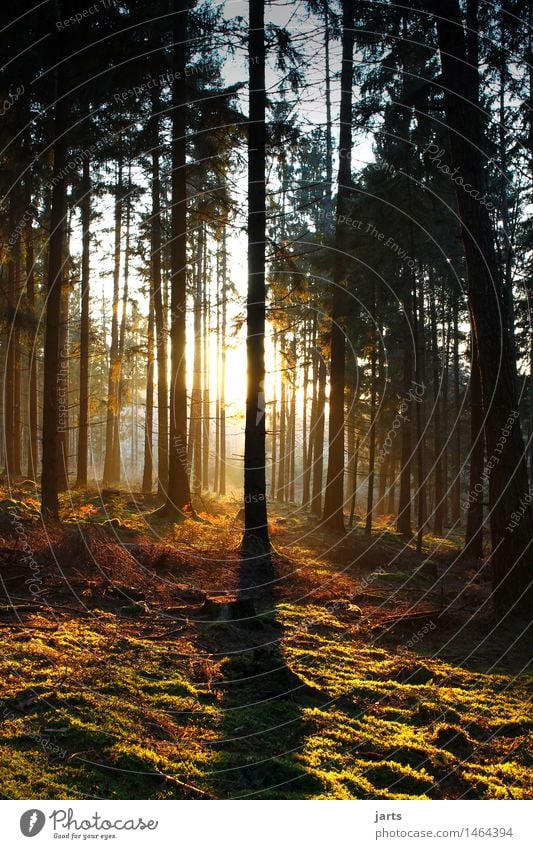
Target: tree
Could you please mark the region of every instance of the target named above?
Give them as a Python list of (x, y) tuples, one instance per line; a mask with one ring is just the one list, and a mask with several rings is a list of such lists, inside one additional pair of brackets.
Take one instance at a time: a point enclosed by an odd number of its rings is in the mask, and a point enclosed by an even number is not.
[[(533, 528), (524, 445), (520, 427), (518, 400), (514, 377), (514, 366), (506, 305), (502, 292), (491, 223), (487, 207), (479, 200), (486, 196), (486, 178), (482, 155), (484, 148), (476, 99), (478, 69), (467, 61), (466, 41), (458, 0), (444, 0), (435, 11), (442, 71), (442, 85), (447, 125), (449, 129), (452, 165), (461, 175), (462, 185), (455, 184), (466, 261), (469, 306), (480, 371), (487, 454), (492, 465), (489, 481), (489, 497), (495, 603), (502, 612), (530, 612), (532, 599), (532, 555), (530, 550)], [(466, 186), (475, 187), (478, 197), (465, 190)], [(514, 528), (513, 521), (517, 515), (520, 519)]]
[(329, 450), (327, 480), (324, 504), (323, 521), (331, 530), (344, 532), (343, 505), (344, 501), (343, 484), (344, 475), (345, 357), (345, 337), (342, 321), (346, 305), (345, 287), (347, 264), (346, 250), (348, 231), (345, 223), (350, 197), (351, 175), (352, 120), (353, 55), (354, 39), (354, 0), (343, 0), (341, 94), (339, 143), (339, 161), (335, 239), (335, 249), (336, 253), (333, 282), (331, 335), (330, 374)]
[(244, 463), (244, 502), (245, 522), (243, 544), (243, 551), (255, 551), (257, 547), (267, 552), (270, 547), (267, 518), (265, 449), (266, 443), (265, 414), (265, 361), (264, 356), (266, 288), (265, 279), (266, 184), (265, 177), (266, 108), (265, 65), (264, 0), (249, 0), (249, 38), (248, 43), (249, 65), (248, 181), (248, 281), (247, 304), (247, 385)]
[(171, 357), (169, 475), (166, 501), (163, 512), (177, 518), (192, 510), (187, 462), (187, 397), (186, 374), (186, 282), (187, 248), (186, 131), (186, 91), (184, 87), (186, 59), (188, 0), (173, 0), (173, 66), (174, 78), (172, 84), (172, 127), (171, 158), (172, 162), (171, 265), (170, 275), (171, 301), (170, 335)]
[[(59, 516), (60, 436), (60, 396), (59, 378), (60, 357), (59, 346), (65, 243), (67, 204), (67, 159), (68, 155), (67, 136), (69, 107), (66, 91), (66, 68), (63, 62), (63, 38), (58, 30), (54, 36), (56, 59), (56, 89), (53, 148), (53, 182), (47, 282), (47, 296), (44, 361), (43, 426), (42, 430), (43, 440), (41, 490), (41, 511), (44, 519), (58, 520)], [(57, 20), (61, 18), (61, 6), (56, 4)]]

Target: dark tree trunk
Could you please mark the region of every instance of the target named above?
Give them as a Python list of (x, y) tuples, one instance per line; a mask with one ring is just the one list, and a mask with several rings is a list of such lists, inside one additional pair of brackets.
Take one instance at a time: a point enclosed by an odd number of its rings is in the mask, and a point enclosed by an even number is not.
[(196, 265), (196, 278), (195, 282), (193, 327), (194, 339), (193, 364), (193, 383), (191, 397), (191, 405), (188, 448), (188, 462), (192, 471), (191, 480), (191, 487), (193, 494), (199, 495), (201, 491), (202, 479), (202, 338), (201, 334), (202, 324), (203, 276), (203, 223), (199, 223), (198, 234)]
[(484, 461), (484, 445), (481, 382), (477, 352), (472, 336), (471, 343), (471, 378), (470, 382), (471, 432), (470, 466), (469, 487), (469, 498), (464, 549), (462, 553), (466, 556), (481, 558), (483, 554), (483, 493), (477, 494), (476, 487), (482, 480)]
[[(532, 558), (530, 549), (533, 529), (524, 446), (521, 432), (509, 327), (499, 277), (490, 218), (486, 207), (457, 185), (456, 192), (466, 259), (469, 304), (473, 334), (476, 341), (481, 377), (483, 413), (485, 418), (485, 435), (489, 463), (494, 459), (489, 482), (489, 499), (491, 514), (492, 561), (494, 570), (494, 598), (498, 609), (507, 613), (530, 612), (532, 600)], [(479, 150), (483, 149), (479, 115), (475, 105), (478, 71), (466, 62), (465, 40), (458, 0), (440, 0), (437, 12), (437, 26), (442, 67), (442, 80), (453, 167), (457, 167), (465, 183), (476, 188), (483, 195), (485, 188), (485, 174)]]
[(248, 152), (248, 283), (247, 306), (247, 362), (248, 372), (246, 406), (244, 481), (245, 527), (242, 550), (262, 549), (267, 551), (270, 547), (267, 519), (265, 464), (265, 402), (264, 389), (265, 371), (264, 352), (266, 287), (265, 282), (265, 237), (266, 215), (265, 180), (265, 115), (266, 111), (264, 5), (263, 0), (249, 0), (249, 99)]
[(146, 394), (145, 417), (144, 446), (144, 458), (142, 488), (143, 493), (151, 493), (152, 489), (153, 473), (153, 416), (154, 394), (154, 317), (153, 294), (153, 279), (150, 284), (148, 326), (147, 351)]
[[(47, 299), (44, 353), (43, 430), (42, 476), (41, 481), (41, 511), (44, 519), (58, 520), (59, 516), (58, 484), (59, 480), (59, 385), (58, 381), (59, 367), (59, 338), (67, 207), (67, 143), (66, 136), (68, 117), (68, 107), (65, 92), (64, 80), (66, 69), (61, 64), (56, 67), (56, 90), (53, 151), (53, 182), (50, 233), (48, 252)], [(58, 61), (61, 57), (61, 48), (57, 47)], [(57, 40), (59, 45), (64, 37), (59, 34)]]
[(88, 158), (83, 162), (81, 214), (82, 240), (81, 295), (80, 348), (79, 383), (79, 421), (77, 463), (77, 486), (86, 488), (88, 477), (88, 436), (89, 414), (89, 352), (90, 316), (90, 244), (91, 198), (90, 165)]
[(354, 0), (342, 0), (343, 18), (340, 122), (339, 143), (339, 164), (337, 202), (337, 221), (335, 235), (336, 256), (333, 283), (331, 340), (329, 442), (328, 467), (323, 516), (324, 524), (335, 532), (344, 532), (343, 492), (344, 466), (344, 427), (345, 361), (345, 334), (342, 323), (346, 302), (345, 286), (347, 269), (346, 245), (349, 240), (349, 234), (345, 221), (349, 209), (351, 178), (352, 116), (354, 25)]
[(33, 481), (37, 481), (38, 455), (38, 371), (36, 326), (35, 303), (35, 285), (34, 262), (33, 233), (32, 220), (30, 219), (26, 231), (26, 282), (30, 327), (29, 373), (28, 378), (29, 437), (28, 450), (27, 477)]
[[(376, 432), (376, 403), (377, 397), (376, 352), (376, 348), (379, 343), (378, 334), (374, 333), (372, 342), (371, 361), (371, 394), (370, 417), (369, 440), (369, 459), (368, 478), (367, 501), (367, 508), (365, 524), (365, 531), (366, 535), (370, 536), (372, 531), (372, 521), (374, 494), (375, 456)], [(375, 291), (373, 291), (373, 313), (375, 316)]]
[(435, 505), (433, 513), (433, 531), (435, 535), (442, 536), (444, 523), (444, 503), (445, 495), (443, 481), (443, 463), (442, 459), (443, 445), (443, 437), (441, 419), (441, 395), (439, 381), (439, 356), (437, 326), (437, 319), (435, 306), (436, 294), (432, 273), (430, 270), (430, 282), (429, 305), (431, 332), (432, 366), (433, 396), (433, 408), (434, 412), (433, 431), (434, 457), (434, 485)]
[(186, 374), (186, 293), (187, 237), (186, 136), (186, 91), (184, 87), (186, 72), (187, 16), (188, 0), (174, 0), (173, 43), (173, 62), (174, 80), (172, 86), (172, 195), (171, 232), (171, 322), (170, 333), (171, 355), (170, 432), (168, 494), (165, 511), (168, 515), (179, 516), (192, 510), (187, 463), (187, 397)]
[(220, 382), (220, 460), (219, 483), (219, 491), (221, 495), (226, 495), (226, 410), (225, 405), (226, 383), (226, 345), (227, 323), (227, 241), (226, 228), (224, 225), (223, 232), (222, 297), (222, 315), (221, 342), (222, 352)]
[(202, 330), (203, 338), (203, 365), (202, 376), (203, 380), (202, 393), (202, 477), (202, 488), (207, 491), (209, 487), (209, 463), (210, 441), (210, 371), (209, 367), (210, 361), (210, 334), (209, 319), (211, 307), (210, 298), (211, 300), (207, 266), (207, 238), (204, 232), (204, 273), (203, 326)]
[(322, 516), (322, 494), (324, 454), (325, 411), (326, 393), (326, 365), (321, 353), (317, 349), (316, 354), (317, 384), (316, 423), (313, 427), (313, 436), (312, 490), (311, 511), (314, 516)]
[[(408, 406), (409, 393), (412, 387), (413, 371), (413, 362), (410, 335), (406, 334), (404, 341), (404, 354), (403, 377), (404, 397), (402, 403), (407, 406), (407, 411), (402, 414), (401, 441), (401, 451), (398, 513), (396, 529), (398, 533), (409, 537), (412, 535), (411, 520), (412, 507), (411, 502), (412, 427)], [(410, 300), (409, 297), (404, 307), (407, 315), (410, 315)]]
[(120, 269), (123, 198), (122, 177), (122, 160), (119, 158), (115, 203), (113, 292), (110, 355), (110, 364), (109, 369), (106, 426), (105, 454), (103, 478), (105, 484), (117, 483), (114, 473), (116, 466), (114, 453), (115, 449), (114, 441), (116, 432), (115, 421), (118, 414), (118, 387), (117, 374), (118, 364), (119, 326), (118, 321), (119, 299)]
[(157, 451), (158, 463), (157, 486), (158, 495), (164, 497), (168, 480), (168, 460), (169, 442), (168, 419), (169, 393), (168, 386), (167, 329), (163, 302), (161, 260), (162, 237), (161, 232), (161, 209), (160, 160), (159, 117), (160, 105), (158, 88), (154, 88), (152, 95), (152, 174), (151, 259), (152, 287), (154, 308), (157, 364), (157, 420), (158, 424)]

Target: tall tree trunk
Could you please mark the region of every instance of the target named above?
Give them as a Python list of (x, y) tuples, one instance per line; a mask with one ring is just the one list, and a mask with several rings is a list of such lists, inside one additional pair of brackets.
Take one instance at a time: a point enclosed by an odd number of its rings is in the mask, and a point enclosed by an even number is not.
[(243, 546), (244, 551), (270, 548), (267, 519), (265, 460), (265, 400), (264, 389), (265, 371), (264, 352), (266, 287), (265, 282), (265, 237), (266, 215), (265, 162), (265, 116), (266, 110), (264, 4), (263, 0), (249, 0), (249, 104), (248, 147), (248, 282), (247, 305), (247, 360), (248, 372), (246, 408), (244, 475), (244, 496), (245, 524)]
[(151, 239), (151, 265), (155, 322), (157, 369), (157, 420), (158, 426), (157, 435), (157, 454), (158, 460), (157, 489), (159, 497), (164, 497), (168, 479), (168, 463), (169, 441), (168, 418), (169, 396), (168, 382), (167, 325), (163, 301), (161, 263), (162, 265), (161, 250), (162, 246), (161, 223), (160, 142), (159, 132), (160, 120), (159, 114), (160, 110), (159, 90), (155, 86), (152, 92), (152, 130), (153, 136), (152, 157), (152, 192)]
[[(7, 269), (7, 302), (8, 324), (4, 388), (5, 452), (5, 470), (9, 481), (21, 474), (20, 459), (20, 362), (18, 318), (20, 290), (20, 236), (17, 234), (11, 247)], [(19, 218), (18, 203), (19, 192), (16, 188), (11, 191), (9, 207), (9, 229), (13, 232)]]
[(454, 422), (451, 456), (453, 460), (452, 471), (452, 484), (450, 496), (450, 517), (453, 525), (459, 524), (461, 519), (460, 498), (461, 445), (461, 404), (459, 346), (459, 315), (458, 292), (454, 290), (453, 299), (453, 331), (453, 384), (454, 406), (453, 410)]
[[(421, 397), (416, 397), (415, 404), (417, 451), (417, 504), (418, 508), (417, 517), (417, 534), (416, 549), (419, 554), (422, 550), (423, 536), (426, 512), (424, 472), (424, 429), (422, 420), (423, 404), (423, 392)], [(422, 337), (423, 329), (422, 317), (423, 301), (422, 283), (419, 293), (416, 269), (412, 275), (413, 287), (413, 326), (415, 349), (415, 378), (417, 387), (423, 386), (422, 380), (424, 373), (424, 368), (422, 360), (424, 345)], [(414, 246), (411, 252), (414, 256)]]
[[(69, 436), (70, 432), (69, 387), (69, 327), (70, 313), (69, 304), (70, 292), (68, 283), (63, 279), (61, 294), (59, 343), (59, 368), (60, 408), (59, 449), (59, 464), (58, 487), (60, 492), (67, 490), (69, 485)], [(67, 247), (65, 254), (69, 253)]]
[(429, 276), (430, 282), (429, 305), (431, 334), (432, 366), (433, 398), (434, 421), (433, 426), (434, 464), (434, 485), (435, 505), (433, 513), (433, 533), (438, 536), (443, 536), (444, 514), (444, 502), (445, 496), (443, 476), (443, 463), (442, 456), (444, 443), (441, 420), (441, 395), (439, 383), (439, 357), (436, 310), (435, 306), (436, 294), (431, 268)]
[(209, 319), (211, 307), (210, 298), (209, 278), (207, 266), (207, 239), (204, 233), (204, 275), (205, 273), (203, 308), (203, 371), (202, 375), (203, 379), (202, 400), (203, 405), (202, 418), (202, 450), (203, 454), (202, 465), (202, 488), (207, 491), (209, 487), (209, 462), (210, 440), (210, 388), (209, 384), (210, 378), (210, 334)]
[(303, 349), (302, 353), (303, 361), (302, 426), (302, 507), (307, 506), (309, 499), (309, 472), (308, 453), (309, 454), (307, 425), (308, 421), (308, 394), (309, 372), (308, 333), (308, 324), (305, 319), (303, 330)]
[(482, 480), (484, 460), (483, 414), (482, 405), (481, 380), (477, 351), (473, 335), (471, 341), (471, 378), (470, 383), (471, 437), (469, 489), (469, 498), (464, 548), (462, 553), (466, 556), (481, 558), (483, 554), (483, 492), (478, 494), (476, 488)]
[(357, 434), (355, 443), (355, 447), (353, 465), (352, 487), (350, 508), (349, 527), (352, 528), (354, 523), (357, 496), (358, 474), (360, 439), (360, 435)]
[(188, 461), (192, 471), (191, 487), (193, 494), (199, 495), (201, 491), (202, 479), (202, 334), (203, 270), (203, 223), (199, 223), (198, 231), (195, 290), (194, 295), (194, 307), (193, 326), (194, 340), (193, 363), (193, 383), (191, 397), (191, 406), (188, 451)]
[(90, 244), (91, 198), (90, 163), (86, 158), (83, 163), (82, 184), (82, 199), (80, 204), (81, 214), (82, 243), (81, 284), (80, 357), (79, 372), (79, 422), (77, 464), (77, 478), (76, 485), (80, 487), (86, 487), (88, 479), (88, 437), (89, 415), (89, 362), (90, 350), (89, 346), (90, 326)]
[(324, 33), (325, 68), (326, 134), (326, 180), (324, 210), (324, 222), (323, 224), (325, 233), (331, 233), (333, 224), (332, 217), (333, 173), (333, 151), (332, 128), (331, 91), (330, 52), (330, 21), (329, 0), (323, 0), (323, 11), (325, 24)]
[[(398, 513), (396, 527), (398, 533), (408, 537), (412, 536), (411, 519), (412, 506), (411, 501), (412, 427), (408, 409), (402, 416), (401, 439), (401, 451), (399, 493)], [(408, 406), (409, 394), (412, 388), (413, 372), (413, 365), (410, 334), (405, 333), (404, 342), (403, 382), (404, 396), (402, 404)], [(410, 298), (408, 297), (404, 307), (406, 314), (409, 315), (411, 311)]]
[(287, 434), (286, 421), (287, 423), (286, 402), (287, 389), (285, 376), (286, 364), (286, 359), (284, 359), (285, 349), (285, 339), (284, 334), (280, 334), (280, 340), (281, 386), (279, 420), (279, 464), (278, 477), (277, 500), (283, 502), (286, 500), (286, 476)]
[(105, 454), (103, 478), (104, 482), (108, 484), (117, 482), (113, 475), (116, 464), (114, 460), (114, 454), (115, 420), (118, 414), (118, 385), (117, 381), (119, 333), (119, 325), (118, 320), (122, 221), (123, 199), (122, 172), (122, 160), (120, 156), (118, 163), (118, 171), (115, 189), (114, 256), (111, 336), (106, 425)]
[(271, 464), (270, 497), (272, 501), (276, 498), (276, 484), (277, 462), (277, 430), (278, 424), (277, 401), (278, 368), (277, 345), (277, 338), (275, 333), (273, 336), (273, 360), (272, 403), (271, 407), (272, 411), (270, 419), (271, 427)]
[(116, 381), (117, 385), (117, 409), (114, 423), (113, 452), (113, 468), (112, 475), (114, 480), (120, 481), (121, 475), (121, 447), (120, 424), (124, 390), (124, 366), (129, 288), (129, 271), (131, 224), (131, 162), (129, 168), (128, 191), (126, 206), (125, 239), (121, 317), (118, 348)]
[(339, 166), (337, 200), (337, 219), (335, 235), (336, 256), (333, 283), (330, 370), (330, 397), (328, 469), (323, 516), (324, 525), (337, 532), (344, 532), (343, 495), (344, 461), (344, 420), (345, 366), (345, 336), (342, 321), (346, 306), (346, 294), (345, 289), (347, 266), (346, 245), (349, 240), (349, 234), (345, 222), (349, 208), (351, 179), (352, 111), (354, 24), (354, 0), (342, 0), (343, 18), (340, 122), (339, 143)]
[(29, 430), (27, 475), (30, 480), (37, 481), (38, 455), (38, 377), (37, 342), (37, 333), (35, 309), (35, 268), (32, 219), (30, 218), (26, 230), (26, 282), (30, 327), (28, 390)]
[[(370, 536), (372, 531), (372, 523), (374, 492), (375, 460), (376, 428), (376, 401), (377, 397), (376, 352), (376, 346), (379, 345), (378, 334), (374, 332), (373, 337), (371, 355), (371, 394), (370, 417), (369, 442), (369, 460), (368, 477), (367, 500), (367, 508), (365, 524), (365, 531), (366, 535)], [(372, 314), (375, 315), (375, 288), (373, 283), (372, 287), (373, 291), (372, 299), (373, 309)]]
[(153, 278), (150, 282), (148, 323), (147, 334), (147, 356), (146, 389), (145, 423), (144, 438), (144, 458), (142, 488), (143, 493), (151, 493), (152, 489), (153, 473), (153, 418), (154, 396), (154, 325)]
[[(314, 452), (316, 420), (317, 414), (317, 363), (316, 340), (317, 327), (316, 314), (313, 313), (310, 343), (307, 355), (310, 364), (312, 368), (311, 387), (311, 403), (307, 436), (307, 446), (305, 462), (303, 473), (303, 489), (302, 506), (309, 509), (311, 496), (311, 475)], [(306, 379), (308, 384), (308, 376)]]
[[(530, 612), (533, 599), (531, 542), (533, 535), (533, 520), (529, 499), (529, 490), (512, 357), (512, 348), (501, 290), (491, 223), (487, 208), (460, 187), (456, 186), (457, 203), (461, 220), (467, 270), (468, 296), (472, 327), (477, 346), (481, 378), (486, 444), (489, 458), (498, 457), (489, 479), (489, 494), (494, 582), (494, 599), (498, 609), (507, 613)], [(458, 168), (464, 182), (483, 193), (486, 185), (485, 174), (479, 150), (483, 148), (479, 114), (475, 105), (478, 70), (467, 63), (464, 32), (458, 0), (440, 0), (437, 13), (437, 27), (442, 68), (442, 82), (447, 123), (449, 128), (452, 166)]]
[(317, 384), (317, 400), (316, 423), (314, 427), (312, 475), (312, 488), (311, 509), (312, 515), (321, 516), (322, 512), (322, 495), (324, 455), (325, 413), (326, 389), (326, 364), (321, 354), (317, 349), (316, 354)]
[(226, 495), (226, 403), (225, 399), (226, 389), (226, 360), (227, 356), (226, 347), (227, 323), (227, 241), (226, 226), (223, 227), (223, 247), (222, 284), (222, 316), (221, 341), (222, 353), (220, 383), (220, 461), (219, 484), (219, 491), (221, 495)]
[[(66, 134), (68, 123), (68, 107), (65, 95), (65, 66), (56, 64), (56, 86), (53, 155), (52, 204), (48, 255), (47, 298), (44, 356), (43, 421), (43, 440), (41, 494), (41, 511), (44, 519), (58, 520), (59, 516), (58, 484), (59, 480), (59, 386), (58, 382), (59, 364), (59, 339), (67, 206), (67, 145)], [(64, 36), (59, 33), (54, 36), (58, 44), (57, 51), (58, 64), (62, 58), (61, 45)], [(58, 21), (62, 13), (60, 4), (56, 4), (56, 12)]]
[(171, 266), (171, 325), (170, 332), (171, 354), (170, 431), (168, 494), (164, 512), (172, 516), (179, 516), (192, 511), (187, 463), (187, 405), (186, 366), (186, 293), (187, 237), (186, 132), (186, 91), (183, 83), (186, 73), (187, 18), (188, 0), (173, 0), (173, 65), (174, 79), (172, 85), (172, 141), (171, 145), (172, 161)]

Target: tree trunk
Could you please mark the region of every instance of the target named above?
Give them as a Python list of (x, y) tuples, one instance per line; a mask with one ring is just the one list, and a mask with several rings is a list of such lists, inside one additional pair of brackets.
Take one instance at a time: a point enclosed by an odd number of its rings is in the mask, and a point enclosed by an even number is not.
[(326, 390), (326, 365), (321, 353), (317, 349), (316, 356), (317, 382), (317, 400), (316, 423), (314, 427), (313, 452), (312, 475), (312, 486), (311, 513), (317, 517), (322, 515), (322, 495), (324, 452), (325, 412)]
[(477, 352), (472, 335), (471, 342), (471, 378), (470, 382), (471, 430), (470, 470), (469, 483), (469, 498), (464, 549), (462, 553), (466, 556), (481, 558), (483, 554), (483, 491), (479, 495), (476, 491), (476, 486), (481, 483), (484, 467), (484, 448), (481, 382)]
[(435, 505), (433, 515), (433, 531), (435, 535), (442, 536), (444, 523), (444, 503), (445, 495), (443, 481), (443, 467), (442, 454), (444, 445), (441, 418), (441, 395), (439, 383), (439, 358), (436, 311), (435, 305), (436, 293), (432, 273), (430, 269), (430, 289), (429, 304), (431, 335), (432, 363), (433, 401), (434, 418), (433, 427), (434, 461), (434, 485)]
[[(59, 339), (61, 308), (61, 297), (67, 209), (67, 147), (66, 134), (68, 123), (68, 106), (65, 96), (64, 77), (67, 70), (61, 65), (56, 65), (56, 89), (53, 154), (52, 204), (48, 256), (46, 323), (45, 330), (43, 409), (43, 444), (41, 490), (41, 511), (44, 519), (58, 520), (59, 516), (58, 484), (59, 480), (59, 386), (58, 382), (59, 366)], [(63, 36), (59, 33), (56, 40), (61, 43)], [(57, 55), (61, 59), (61, 50), (58, 46)], [(62, 11), (58, 7), (58, 19)]]
[(207, 239), (204, 233), (204, 273), (205, 277), (204, 286), (203, 313), (203, 385), (202, 400), (203, 404), (202, 421), (203, 428), (202, 437), (202, 450), (203, 454), (202, 467), (202, 488), (207, 491), (209, 487), (209, 462), (210, 440), (210, 388), (209, 384), (210, 378), (210, 334), (209, 319), (211, 307), (209, 285), (209, 278), (207, 266)]
[[(533, 601), (531, 588), (532, 570), (531, 545), (533, 526), (523, 440), (521, 432), (509, 327), (501, 291), (491, 223), (487, 207), (460, 187), (456, 186), (457, 203), (461, 220), (467, 271), (469, 308), (480, 368), (487, 454), (493, 464), (489, 481), (489, 493), (495, 604), (502, 613), (529, 612)], [(449, 128), (452, 165), (458, 169), (463, 180), (482, 194), (485, 190), (485, 175), (479, 149), (483, 149), (479, 115), (475, 107), (478, 71), (467, 63), (464, 34), (458, 0), (440, 1), (438, 8), (437, 27), (442, 67), (442, 82), (447, 123)]]
[(26, 282), (30, 327), (29, 373), (28, 378), (29, 435), (28, 448), (27, 475), (30, 480), (37, 481), (38, 455), (38, 385), (37, 334), (35, 308), (35, 285), (34, 262), (33, 233), (32, 219), (29, 219), (26, 231)]
[(83, 164), (82, 185), (82, 199), (80, 204), (81, 214), (82, 240), (81, 289), (80, 353), (79, 376), (79, 420), (77, 466), (77, 486), (86, 488), (88, 479), (88, 437), (89, 415), (89, 361), (90, 351), (89, 347), (90, 323), (90, 239), (91, 205), (90, 160), (85, 159)]
[(222, 356), (220, 382), (220, 461), (219, 484), (219, 491), (221, 495), (226, 495), (226, 414), (225, 401), (226, 379), (226, 345), (227, 323), (227, 241), (226, 228), (224, 225), (223, 233), (222, 297), (222, 321), (221, 338)]
[(170, 433), (168, 494), (164, 512), (172, 516), (183, 516), (185, 512), (192, 511), (187, 463), (187, 405), (186, 366), (186, 279), (187, 257), (187, 205), (186, 162), (186, 94), (183, 82), (186, 72), (187, 16), (188, 0), (174, 0), (173, 43), (172, 123), (172, 141), (171, 145), (172, 161), (171, 264), (171, 324), (170, 333), (171, 355)]
[(193, 328), (194, 338), (193, 365), (193, 383), (191, 397), (191, 406), (188, 449), (188, 462), (192, 471), (191, 487), (193, 494), (199, 495), (201, 491), (202, 477), (202, 335), (203, 267), (203, 223), (199, 224), (198, 232), (194, 302)]
[[(365, 534), (370, 536), (372, 531), (372, 522), (374, 491), (375, 459), (376, 429), (376, 401), (377, 397), (376, 354), (376, 346), (379, 345), (378, 334), (373, 334), (371, 357), (371, 396), (370, 417), (369, 440), (369, 461), (368, 476), (367, 499), (367, 509), (365, 523)], [(372, 314), (375, 315), (375, 291), (373, 286), (373, 309)]]
[(153, 277), (150, 283), (147, 348), (146, 396), (144, 443), (144, 459), (142, 489), (143, 493), (151, 493), (152, 489), (153, 473), (153, 417), (154, 395), (154, 316), (153, 293)]
[[(411, 519), (412, 506), (411, 500), (412, 428), (408, 410), (402, 414), (401, 441), (401, 456), (398, 513), (396, 527), (398, 533), (408, 537), (412, 536)], [(404, 357), (403, 376), (404, 398), (402, 403), (407, 406), (409, 395), (412, 385), (413, 367), (410, 335), (406, 334), (404, 341)], [(410, 298), (404, 305), (405, 313), (410, 315)]]
[(151, 234), (151, 269), (153, 285), (152, 289), (154, 309), (157, 365), (157, 420), (158, 424), (157, 437), (157, 454), (158, 460), (157, 489), (159, 497), (164, 497), (168, 479), (168, 457), (169, 445), (168, 416), (169, 396), (168, 381), (167, 330), (163, 300), (161, 264), (161, 250), (162, 246), (161, 223), (160, 143), (159, 132), (160, 119), (159, 115), (160, 109), (159, 91), (156, 86), (152, 91), (152, 130), (153, 134), (152, 161), (152, 183), (151, 187), (152, 199)]
[(248, 373), (246, 407), (244, 474), (244, 494), (245, 526), (243, 544), (243, 551), (259, 549), (266, 551), (270, 548), (267, 519), (265, 460), (265, 403), (264, 388), (265, 372), (264, 351), (266, 287), (265, 282), (265, 237), (266, 215), (265, 172), (265, 122), (266, 102), (265, 81), (264, 0), (249, 0), (249, 98), (250, 108), (248, 131), (248, 282), (247, 305), (247, 361)]
[(345, 289), (347, 265), (346, 245), (349, 240), (349, 230), (344, 223), (349, 210), (351, 177), (352, 114), (354, 24), (354, 0), (342, 0), (343, 17), (341, 91), (339, 147), (339, 165), (337, 203), (337, 219), (335, 235), (336, 256), (333, 284), (330, 367), (330, 399), (328, 468), (323, 517), (324, 524), (335, 532), (344, 532), (343, 493), (344, 463), (344, 413), (345, 371), (345, 334), (341, 323), (345, 312), (346, 294)]
[(117, 180), (115, 190), (114, 257), (111, 336), (106, 425), (105, 454), (103, 478), (105, 484), (116, 483), (113, 470), (117, 467), (114, 458), (115, 419), (117, 415), (118, 397), (117, 371), (118, 365), (118, 317), (121, 249), (122, 214), (123, 201), (122, 192), (122, 161), (119, 157)]

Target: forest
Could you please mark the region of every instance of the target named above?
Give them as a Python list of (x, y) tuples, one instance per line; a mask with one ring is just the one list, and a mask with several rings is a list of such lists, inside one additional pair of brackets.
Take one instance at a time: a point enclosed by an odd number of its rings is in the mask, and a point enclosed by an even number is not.
[(0, 799), (528, 799), (532, 788), (533, 430), (533, 87), (532, 6), (524, 0), (162, 0), (48, 0), (39, 4), (22, 1), (3, 8), (0, 99)]

